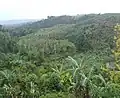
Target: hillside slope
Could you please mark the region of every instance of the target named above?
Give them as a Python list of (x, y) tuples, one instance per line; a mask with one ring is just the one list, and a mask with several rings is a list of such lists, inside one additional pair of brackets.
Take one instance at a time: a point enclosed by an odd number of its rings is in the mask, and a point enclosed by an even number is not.
[(74, 24), (78, 25), (76, 24), (83, 26), (83, 25), (98, 24), (105, 25), (111, 27), (113, 27), (116, 23), (120, 23), (120, 14), (118, 13), (108, 13), (104, 14), (91, 14), (83, 15), (71, 16), (63, 15), (65, 16), (60, 16), (54, 17), (56, 16), (50, 16), (46, 19), (41, 20), (36, 22), (30, 23), (29, 23), (16, 27), (9, 28), (9, 31), (11, 35), (18, 36), (24, 36), (28, 34), (37, 32), (39, 29), (43, 28), (47, 28), (52, 27), (56, 25), (63, 24)]

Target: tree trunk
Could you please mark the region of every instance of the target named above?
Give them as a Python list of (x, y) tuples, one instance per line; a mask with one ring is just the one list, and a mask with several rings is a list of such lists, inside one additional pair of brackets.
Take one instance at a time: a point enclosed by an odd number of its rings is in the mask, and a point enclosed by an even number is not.
[(87, 84), (86, 89), (86, 98), (90, 98), (89, 91), (89, 86)]

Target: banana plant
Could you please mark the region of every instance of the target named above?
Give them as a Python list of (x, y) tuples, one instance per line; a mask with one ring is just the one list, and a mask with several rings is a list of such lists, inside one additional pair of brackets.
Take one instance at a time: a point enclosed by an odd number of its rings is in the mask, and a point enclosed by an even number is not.
[(0, 76), (1, 74), (0, 81), (1, 85), (0, 83), (1, 88), (3, 88), (5, 92), (5, 94), (3, 95), (12, 96), (10, 97), (14, 98), (15, 90), (13, 86), (12, 85), (13, 80), (15, 77), (15, 76), (14, 72), (13, 72), (9, 70), (2, 70), (4, 71), (0, 71)]
[(60, 67), (55, 66), (57, 67), (56, 68), (52, 68), (52, 69), (56, 74), (57, 72), (57, 74), (60, 78), (60, 84), (61, 82), (64, 86), (64, 89), (67, 90), (67, 88), (71, 85), (72, 81), (72, 77), (71, 73), (70, 73), (72, 69), (64, 69), (63, 65), (61, 63)]
[[(72, 83), (73, 81), (72, 85), (73, 84), (69, 89), (70, 91), (71, 87), (74, 91), (76, 96), (76, 98), (82, 98), (80, 97), (85, 98), (90, 98), (94, 95), (91, 95), (92, 91), (91, 93), (92, 89), (91, 91), (91, 85), (93, 88), (93, 85), (97, 86), (95, 83), (94, 85), (92, 80), (94, 80), (96, 78), (102, 81), (102, 84), (105, 84), (105, 81), (103, 77), (101, 76), (103, 75), (97, 74), (99, 75), (94, 74), (94, 70), (96, 66), (94, 62), (92, 62), (93, 66), (91, 66), (91, 67), (89, 66), (90, 64), (89, 60), (90, 61), (94, 61), (95, 58), (92, 59), (94, 60), (91, 60), (91, 57), (86, 57), (88, 58), (84, 57), (82, 58), (80, 64), (78, 64), (78, 62), (74, 59), (72, 57), (68, 56), (68, 60), (72, 63), (72, 75), (73, 79)], [(88, 73), (83, 70), (88, 68), (86, 67), (89, 67), (90, 67)]]

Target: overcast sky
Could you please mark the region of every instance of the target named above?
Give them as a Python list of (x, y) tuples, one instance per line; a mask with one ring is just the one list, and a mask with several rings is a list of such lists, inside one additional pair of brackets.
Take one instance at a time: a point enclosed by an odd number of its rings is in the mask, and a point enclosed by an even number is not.
[(71, 15), (81, 14), (94, 13), (119, 13), (120, 11), (120, 0), (0, 0), (0, 20), (4, 20), (19, 19), (37, 19), (46, 18), (48, 16), (55, 15), (53, 16), (66, 15), (64, 14)]

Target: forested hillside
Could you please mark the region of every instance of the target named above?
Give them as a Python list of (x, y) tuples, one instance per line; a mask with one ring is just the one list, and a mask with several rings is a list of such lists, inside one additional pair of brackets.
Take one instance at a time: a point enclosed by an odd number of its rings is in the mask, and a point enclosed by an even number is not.
[(39, 21), (31, 23), (26, 24), (19, 27), (14, 28), (14, 27), (10, 29), (10, 31), (12, 35), (23, 36), (30, 33), (34, 33), (40, 29), (41, 28), (47, 28), (60, 24), (77, 24), (82, 25), (95, 24), (99, 24), (107, 26), (111, 26), (115, 25), (115, 24), (120, 22), (120, 14), (116, 13), (117, 14), (113, 13), (110, 14), (108, 13), (104, 14), (91, 14), (85, 15), (69, 16), (65, 15), (61, 16), (48, 16), (47, 19), (43, 19)]
[(48, 16), (48, 18), (36, 22), (24, 24), (16, 27), (10, 27), (8, 28), (1, 25), (0, 28), (0, 97), (3, 98), (119, 98), (120, 94), (120, 66), (119, 62), (120, 58), (120, 14), (114, 13), (108, 13), (104, 14), (90, 14), (86, 15), (66, 16), (68, 15), (60, 16)]

